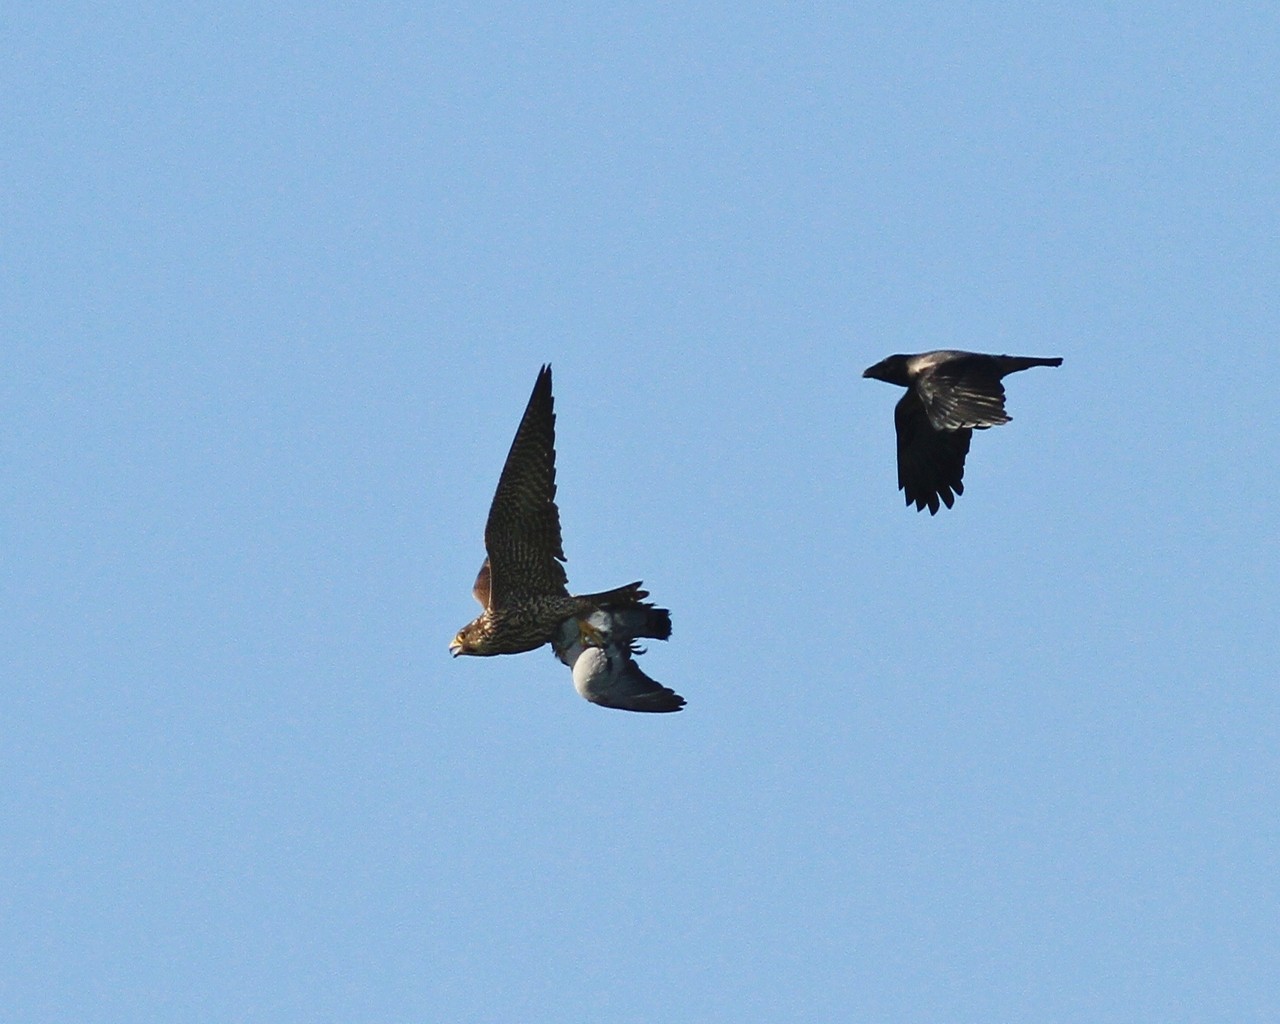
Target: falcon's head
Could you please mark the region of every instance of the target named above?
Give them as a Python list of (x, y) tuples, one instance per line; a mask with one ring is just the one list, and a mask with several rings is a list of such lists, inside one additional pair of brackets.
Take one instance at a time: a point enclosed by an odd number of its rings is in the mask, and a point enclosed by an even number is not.
[(460, 629), (451, 642), (449, 648), (453, 656), (479, 654), (485, 639), (484, 632), (479, 622), (473, 622)]

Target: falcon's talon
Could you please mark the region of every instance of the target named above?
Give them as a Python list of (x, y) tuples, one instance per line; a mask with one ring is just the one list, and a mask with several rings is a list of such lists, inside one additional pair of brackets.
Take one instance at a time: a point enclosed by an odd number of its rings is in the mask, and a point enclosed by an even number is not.
[(587, 619), (579, 618), (577, 621), (579, 641), (583, 647), (605, 648), (608, 644), (607, 638), (603, 631), (592, 625)]

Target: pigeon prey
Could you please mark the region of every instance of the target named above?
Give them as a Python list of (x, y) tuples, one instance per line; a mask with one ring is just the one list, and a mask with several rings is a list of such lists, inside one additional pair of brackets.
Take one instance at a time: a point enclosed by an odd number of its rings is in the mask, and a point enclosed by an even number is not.
[(1010, 422), (1004, 406), (1005, 392), (1000, 380), (1009, 374), (1036, 366), (1060, 366), (1063, 359), (980, 354), (958, 351), (943, 350), (911, 355), (892, 355), (864, 371), (864, 376), (908, 388), (895, 407), (899, 488), (904, 491), (907, 505), (915, 504), (919, 512), (927, 506), (934, 516), (942, 503), (951, 508), (957, 495), (963, 494), (962, 477), (973, 431)]
[[(616, 617), (636, 608), (646, 617), (658, 611), (642, 602), (647, 595), (638, 581), (607, 592), (576, 596), (568, 594), (558, 509), (556, 505), (554, 416), (551, 369), (544, 365), (538, 377), (501, 474), (485, 528), (486, 556), (472, 590), (483, 609), (481, 615), (458, 631), (449, 647), (453, 655), (491, 656), (531, 651), (555, 639), (566, 620), (588, 620), (592, 614), (608, 607)], [(670, 631), (669, 613), (664, 611), (666, 636)], [(630, 635), (657, 635), (634, 632)]]
[(638, 712), (672, 712), (682, 710), (685, 699), (646, 675), (635, 661), (635, 656), (643, 652), (634, 642), (637, 637), (666, 640), (672, 631), (668, 610), (644, 603), (627, 607), (605, 607), (582, 618), (572, 618), (562, 624), (553, 643), (557, 657), (571, 669), (575, 688), (586, 700), (605, 707)]

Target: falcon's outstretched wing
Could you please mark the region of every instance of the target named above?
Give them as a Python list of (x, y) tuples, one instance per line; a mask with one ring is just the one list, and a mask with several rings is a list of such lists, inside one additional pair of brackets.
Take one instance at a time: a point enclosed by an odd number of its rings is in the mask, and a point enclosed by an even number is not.
[[(505, 463), (491, 507), (485, 529), (485, 544), (488, 555), (488, 607), (498, 609), (520, 603), (529, 597), (568, 596), (558, 509), (555, 502), (555, 420), (550, 366), (542, 367)], [(476, 585), (476, 597), (480, 596), (484, 568)]]

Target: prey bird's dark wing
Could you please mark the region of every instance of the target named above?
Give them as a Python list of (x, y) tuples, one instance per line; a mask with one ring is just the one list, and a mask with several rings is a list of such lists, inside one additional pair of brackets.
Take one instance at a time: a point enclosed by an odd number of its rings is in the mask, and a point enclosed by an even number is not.
[(957, 430), (997, 426), (1011, 421), (1005, 410), (1005, 391), (1000, 379), (1006, 373), (994, 357), (977, 354), (964, 354), (923, 371), (915, 379), (914, 389), (918, 392), (931, 424), (937, 430)]
[[(504, 608), (537, 596), (568, 596), (558, 509), (555, 502), (555, 420), (550, 366), (542, 367), (503, 468), (485, 528), (485, 544), (488, 555), (488, 608)], [(483, 567), (476, 584), (476, 594), (479, 598), (485, 571)]]
[(591, 647), (584, 649), (574, 662), (572, 671), (575, 687), (586, 700), (601, 706), (634, 712), (667, 713), (681, 710), (687, 702), (682, 696), (648, 676), (640, 667), (628, 647), (611, 644), (605, 648)]
[(931, 514), (937, 514), (941, 503), (951, 509), (956, 496), (963, 493), (962, 478), (973, 431), (967, 428), (943, 430), (935, 429), (930, 416), (915, 390), (909, 388), (894, 408), (897, 445), (898, 482), (908, 505), (915, 504), (918, 511), (928, 507)]

